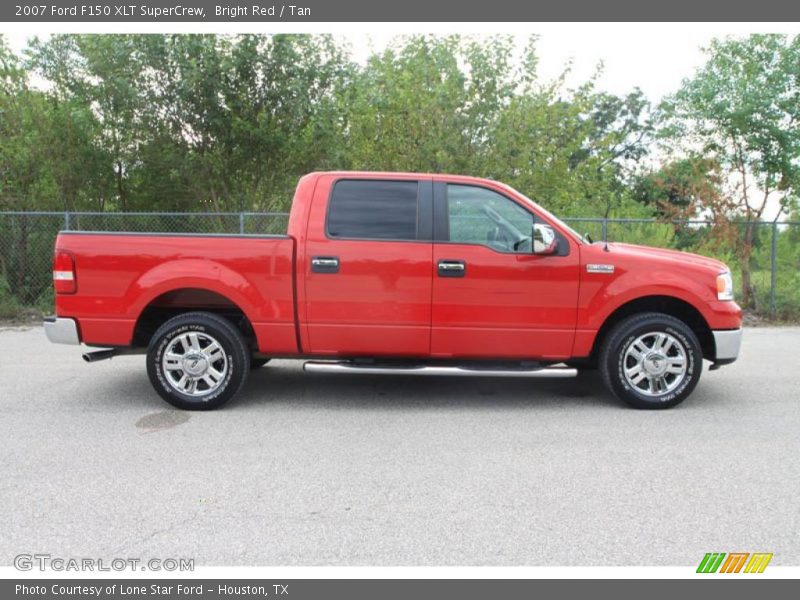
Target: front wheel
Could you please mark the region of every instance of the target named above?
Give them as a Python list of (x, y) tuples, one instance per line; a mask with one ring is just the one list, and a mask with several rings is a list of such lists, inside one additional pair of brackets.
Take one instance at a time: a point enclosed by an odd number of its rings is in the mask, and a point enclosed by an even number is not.
[(689, 396), (699, 381), (702, 369), (702, 351), (696, 335), (685, 323), (671, 316), (659, 313), (643, 313), (626, 318), (611, 330), (602, 346), (599, 358), (599, 367), (606, 385), (614, 395), (633, 407), (643, 409), (663, 409), (677, 405)]
[(175, 407), (188, 410), (211, 410), (219, 407), (229, 400), (240, 390), (250, 370), (250, 354), (241, 332), (229, 321), (215, 314), (203, 312), (189, 312), (170, 319), (157, 330), (150, 343), (147, 355), (147, 372), (152, 385), (162, 398)]

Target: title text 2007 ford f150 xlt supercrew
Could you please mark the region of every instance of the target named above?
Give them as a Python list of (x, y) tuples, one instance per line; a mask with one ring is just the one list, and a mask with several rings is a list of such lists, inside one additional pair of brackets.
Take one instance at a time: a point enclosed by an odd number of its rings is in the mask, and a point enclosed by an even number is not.
[(568, 377), (583, 369), (598, 368), (611, 392), (636, 408), (666, 408), (682, 402), (697, 385), (705, 358), (716, 367), (736, 360), (741, 341), (741, 310), (733, 300), (731, 272), (719, 261), (691, 254), (616, 243), (591, 243), (524, 195), (498, 182), (478, 178), (403, 173), (331, 172), (303, 176), (296, 189), (286, 235), (198, 235), (62, 232), (57, 239), (53, 263), (57, 315), (44, 321), (50, 341), (108, 348), (83, 355), (89, 361), (146, 350), (147, 372), (154, 388), (167, 402), (184, 409), (216, 409), (240, 391), (250, 371), (274, 357), (305, 358), (304, 370), (324, 372)]

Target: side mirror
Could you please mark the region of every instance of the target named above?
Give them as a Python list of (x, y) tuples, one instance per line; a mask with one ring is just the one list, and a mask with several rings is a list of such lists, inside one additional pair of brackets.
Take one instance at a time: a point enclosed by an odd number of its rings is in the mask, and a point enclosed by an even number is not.
[(558, 240), (554, 231), (550, 225), (542, 223), (534, 223), (533, 227), (532, 244), (532, 253), (538, 255), (551, 255), (556, 253), (558, 246)]

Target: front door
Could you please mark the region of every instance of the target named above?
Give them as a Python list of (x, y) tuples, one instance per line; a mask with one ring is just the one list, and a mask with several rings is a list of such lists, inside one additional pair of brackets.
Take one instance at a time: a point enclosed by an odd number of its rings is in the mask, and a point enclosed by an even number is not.
[(578, 293), (579, 261), (577, 245), (559, 234), (559, 251), (553, 255), (534, 255), (530, 249), (534, 217), (532, 206), (520, 199), (514, 200), (499, 191), (480, 186), (435, 182), (435, 190), (433, 266), (434, 270), (432, 316), (431, 355), (443, 358), (469, 357), (523, 359), (557, 359), (570, 357), (574, 337)]

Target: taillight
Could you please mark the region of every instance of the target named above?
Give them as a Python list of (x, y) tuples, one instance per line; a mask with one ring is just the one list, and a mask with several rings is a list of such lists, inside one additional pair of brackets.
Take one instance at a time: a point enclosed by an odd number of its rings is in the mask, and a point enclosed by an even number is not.
[(58, 250), (54, 253), (53, 266), (53, 276), (55, 292), (59, 294), (68, 294), (75, 293), (76, 289), (76, 278), (74, 257), (69, 252)]

